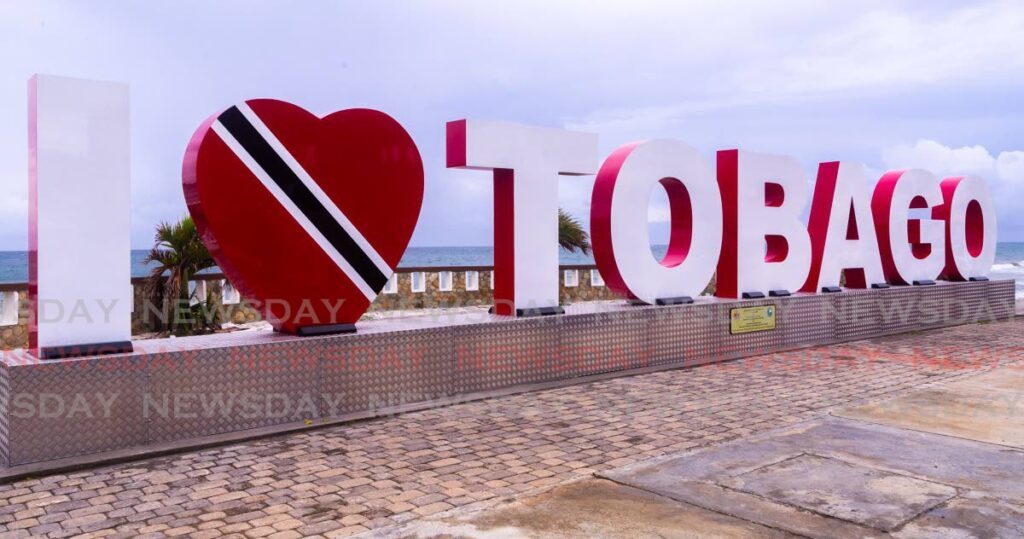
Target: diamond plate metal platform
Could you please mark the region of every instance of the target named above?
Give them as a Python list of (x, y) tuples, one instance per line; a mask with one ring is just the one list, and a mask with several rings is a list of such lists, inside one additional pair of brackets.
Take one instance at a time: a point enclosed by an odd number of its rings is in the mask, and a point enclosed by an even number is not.
[[(572, 384), (603, 377), (690, 366), (779, 351), (967, 323), (1011, 319), (1014, 315), (1014, 284), (1011, 280), (933, 285), (737, 301), (703, 297), (690, 306), (636, 306), (623, 302), (593, 302), (570, 305), (563, 316), (517, 319), (474, 312), (360, 322), (357, 334), (302, 338), (260, 330), (186, 338), (136, 341), (132, 354), (40, 362), (23, 352), (5, 352), (0, 370), (0, 464), (9, 467), (82, 456), (121, 453), (137, 456), (161, 448), (206, 445), (213, 437), (229, 435), (235, 439), (429, 407), (535, 388)], [(778, 313), (775, 330), (730, 335), (731, 307), (773, 305)]]

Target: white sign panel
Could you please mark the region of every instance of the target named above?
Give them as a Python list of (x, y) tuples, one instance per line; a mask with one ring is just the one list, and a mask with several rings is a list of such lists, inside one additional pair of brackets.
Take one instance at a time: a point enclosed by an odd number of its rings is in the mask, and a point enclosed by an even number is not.
[(129, 92), (127, 84), (38, 75), (29, 81), (30, 223), (30, 294), (34, 323), (30, 329), (30, 347), (43, 358), (130, 349), (132, 288), (130, 282), (130, 169)]
[(493, 171), (495, 228), (495, 313), (514, 314), (522, 312), (558, 312), (558, 277), (553, 268), (558, 268), (558, 175), (583, 175), (596, 173), (598, 164), (598, 136), (593, 134), (504, 123), (460, 120), (447, 125), (447, 165), (451, 168), (465, 168)]
[[(615, 151), (605, 162), (598, 174), (592, 198), (591, 224), (595, 259), (604, 272), (608, 285), (621, 294), (653, 305), (659, 300), (699, 296), (714, 273), (722, 241), (722, 209), (720, 193), (711, 164), (694, 148), (682, 142), (668, 139), (657, 139), (624, 146)], [(648, 227), (648, 205), (652, 189), (664, 189), (668, 197), (671, 216), (670, 239), (665, 257), (659, 260), (652, 257)]]

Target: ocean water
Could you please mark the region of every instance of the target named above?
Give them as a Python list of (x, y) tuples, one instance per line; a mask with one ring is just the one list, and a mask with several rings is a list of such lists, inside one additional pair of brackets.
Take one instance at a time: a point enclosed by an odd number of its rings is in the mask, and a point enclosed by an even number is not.
[[(409, 247), (400, 262), (399, 267), (486, 266), (493, 265), (493, 247), (451, 247)], [(13, 282), (25, 282), (28, 278), (28, 259), (26, 251), (0, 251), (0, 283)], [(149, 250), (131, 250), (131, 277), (144, 277), (149, 275), (151, 266), (143, 262)], [(560, 264), (594, 264), (593, 255), (569, 252), (562, 250), (560, 256)], [(652, 251), (663, 257), (667, 246), (655, 246)], [(207, 271), (212, 272), (220, 271), (215, 268)]]
[[(491, 265), (493, 261), (493, 249), (489, 247), (409, 247), (401, 261), (399, 267), (427, 266), (470, 266)], [(1024, 242), (999, 242), (997, 246), (995, 262), (992, 269), (992, 278), (1016, 279), (1016, 296), (1024, 300)], [(26, 251), (0, 251), (0, 282), (26, 282), (28, 261)], [(140, 277), (148, 275), (150, 269), (143, 263), (147, 250), (133, 250), (131, 254), (132, 277)], [(594, 264), (593, 256), (562, 251), (560, 257), (561, 264)], [(652, 246), (652, 252), (659, 257), (665, 254), (666, 246)]]
[(992, 267), (990, 278), (997, 279), (1013, 279), (1016, 281), (1015, 290), (1016, 299), (1024, 299), (1024, 242), (1001, 242), (997, 244), (995, 261)]

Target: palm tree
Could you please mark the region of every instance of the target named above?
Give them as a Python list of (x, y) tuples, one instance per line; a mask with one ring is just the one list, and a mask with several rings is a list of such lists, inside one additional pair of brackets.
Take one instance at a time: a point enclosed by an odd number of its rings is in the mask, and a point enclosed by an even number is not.
[(589, 240), (589, 236), (582, 226), (579, 221), (563, 209), (559, 208), (558, 214), (559, 228), (559, 233), (558, 240), (560, 247), (570, 252), (574, 252), (578, 249), (584, 254), (588, 253), (591, 247)]
[(185, 331), (190, 329), (181, 325), (180, 310), (189, 308), (188, 282), (195, 273), (215, 265), (213, 258), (202, 241), (191, 217), (186, 216), (176, 223), (163, 222), (157, 225), (153, 247), (143, 262), (154, 265), (146, 282), (147, 296), (157, 304), (161, 304), (165, 322), (171, 326), (172, 332)]

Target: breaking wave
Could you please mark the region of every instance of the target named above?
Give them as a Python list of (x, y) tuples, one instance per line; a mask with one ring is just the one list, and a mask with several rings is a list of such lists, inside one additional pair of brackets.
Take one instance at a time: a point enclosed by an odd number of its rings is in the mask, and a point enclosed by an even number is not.
[(1017, 273), (1024, 272), (1024, 261), (1019, 261), (1021, 262), (997, 263), (993, 264), (991, 268), (993, 272), (1012, 273)]

